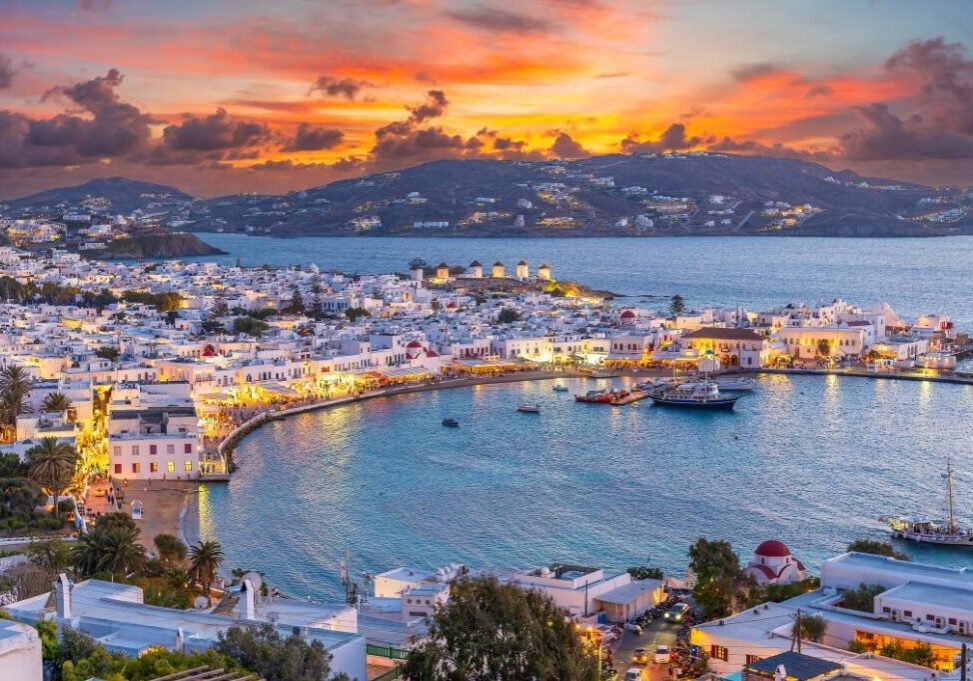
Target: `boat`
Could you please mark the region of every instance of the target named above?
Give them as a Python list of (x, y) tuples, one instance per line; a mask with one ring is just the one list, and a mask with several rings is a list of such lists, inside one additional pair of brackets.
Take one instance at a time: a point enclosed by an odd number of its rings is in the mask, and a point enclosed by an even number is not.
[(893, 538), (904, 539), (916, 542), (945, 546), (968, 547), (973, 548), (973, 529), (960, 527), (956, 522), (952, 480), (951, 460), (947, 460), (947, 473), (943, 476), (946, 482), (947, 519), (943, 520), (918, 517), (904, 517), (882, 516), (879, 520), (890, 526)]
[(655, 405), (702, 409), (732, 409), (740, 395), (721, 395), (717, 384), (708, 381), (681, 383), (669, 386), (664, 386), (647, 394)]
[(577, 402), (588, 403), (600, 403), (609, 404), (613, 398), (613, 393), (606, 390), (592, 390), (583, 395), (575, 395), (575, 399)]
[(444, 418), (441, 423), (446, 427), (450, 427), (454, 428), (459, 426), (459, 422), (453, 418)]
[(713, 379), (720, 391), (727, 392), (749, 392), (753, 390), (756, 382), (753, 378), (742, 376), (724, 376)]
[(555, 392), (568, 392), (569, 388), (566, 386), (562, 384), (556, 384), (551, 388)]
[(630, 404), (647, 398), (650, 394), (646, 391), (637, 389), (630, 392), (618, 395), (611, 401), (611, 404), (616, 406)]
[(536, 403), (525, 403), (517, 406), (517, 411), (525, 413), (540, 413), (541, 405)]

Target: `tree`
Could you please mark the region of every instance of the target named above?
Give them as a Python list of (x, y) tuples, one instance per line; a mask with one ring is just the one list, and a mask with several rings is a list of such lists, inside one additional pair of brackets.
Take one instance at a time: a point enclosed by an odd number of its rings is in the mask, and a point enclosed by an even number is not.
[(641, 565), (630, 567), (627, 570), (634, 580), (640, 580), (651, 579), (660, 580), (664, 579), (664, 572), (659, 568)]
[(358, 319), (362, 317), (369, 317), (371, 316), (369, 311), (363, 308), (357, 307), (349, 307), (345, 313), (348, 319), (353, 323)]
[(157, 550), (157, 554), (162, 561), (167, 564), (180, 563), (186, 558), (187, 552), (187, 547), (179, 538), (170, 534), (162, 533), (155, 536), (153, 542)]
[(4, 425), (10, 428), (15, 428), (17, 417), (26, 411), (25, 399), (32, 387), (34, 381), (25, 367), (18, 365), (7, 365), (0, 369), (0, 414)]
[(229, 307), (225, 296), (221, 293), (216, 296), (212, 307), (209, 312), (209, 316), (212, 318), (217, 317), (223, 317), (229, 315)]
[(521, 320), (522, 316), (519, 311), (513, 308), (504, 307), (497, 316), (497, 323), (502, 324), (509, 324)]
[(39, 443), (27, 451), (27, 463), (31, 478), (50, 489), (54, 502), (54, 517), (59, 519), (59, 498), (61, 493), (68, 485), (76, 470), (79, 458), (76, 450), (72, 445), (59, 441), (57, 437), (43, 437)]
[(109, 574), (113, 576), (122, 576), (142, 573), (146, 565), (145, 549), (139, 544), (140, 531), (128, 514), (122, 512), (108, 513), (97, 520), (96, 527), (87, 534), (82, 535), (72, 549), (72, 558), (76, 571), (82, 576), (91, 576), (101, 574)]
[(820, 642), (826, 631), (826, 622), (822, 616), (815, 614), (806, 614), (802, 613), (795, 617), (795, 633), (800, 639), (816, 642)]
[(872, 585), (860, 584), (857, 589), (849, 590), (844, 593), (840, 606), (849, 609), (865, 612), (873, 612), (874, 608), (874, 600), (877, 595), (885, 591), (883, 586), (875, 584)]
[(53, 581), (59, 573), (66, 571), (71, 567), (72, 563), (71, 549), (67, 543), (59, 538), (48, 538), (33, 541), (25, 547), (24, 553), (32, 564), (43, 570), (48, 577), (49, 581)]
[(223, 551), (219, 542), (211, 540), (205, 541), (201, 540), (189, 549), (190, 565), (188, 573), (190, 578), (201, 583), (204, 589), (208, 604), (211, 604), (211, 587), (216, 578), (216, 574), (224, 559)]
[(452, 583), (449, 603), (437, 610), (425, 641), (412, 649), (403, 668), (403, 676), (410, 681), (447, 681), (458, 680), (481, 681), (532, 679), (537, 681), (574, 680), (579, 681), (596, 678), (598, 649), (580, 636), (565, 615), (548, 596), (537, 590), (525, 590), (514, 584), (501, 583), (494, 577), (468, 578), (464, 577)]
[(71, 399), (63, 393), (59, 392), (53, 392), (46, 395), (43, 400), (43, 410), (49, 412), (69, 413), (69, 418), (73, 418), (70, 412), (74, 411)]
[[(322, 643), (316, 640), (308, 642), (295, 633), (284, 638), (271, 623), (243, 628), (235, 626), (219, 633), (219, 639), (214, 648), (216, 652), (227, 657), (253, 672), (266, 681), (315, 681), (331, 678), (330, 656)], [(342, 679), (348, 678), (341, 674)]]
[(676, 316), (682, 313), (685, 309), (685, 305), (683, 297), (677, 293), (670, 299), (669, 310), (671, 316)]
[(729, 542), (722, 540), (711, 540), (701, 538), (689, 548), (689, 565), (696, 578), (693, 594), (697, 604), (703, 609), (705, 615), (710, 618), (722, 616), (731, 613), (744, 581), (738, 558)]
[(912, 560), (910, 556), (895, 549), (891, 543), (879, 540), (871, 539), (858, 539), (848, 544), (846, 550), (849, 552), (855, 552), (871, 554), (890, 557), (899, 560), (908, 561)]
[(27, 477), (27, 468), (21, 461), (19, 455), (12, 453), (0, 453), (0, 479), (5, 478)]
[(818, 341), (817, 346), (818, 355), (822, 358), (826, 360), (830, 359), (832, 355), (832, 351), (831, 342), (826, 339), (822, 339)]
[(298, 286), (294, 285), (291, 290), (291, 297), (287, 309), (290, 312), (296, 314), (302, 314), (305, 310), (305, 306), (302, 295)]
[(95, 351), (95, 355), (103, 359), (105, 359), (111, 362), (115, 362), (118, 358), (120, 354), (119, 349), (111, 346), (102, 346)]
[(267, 323), (259, 319), (249, 316), (241, 316), (234, 319), (232, 327), (232, 332), (236, 335), (244, 334), (256, 337), (260, 336), (271, 327)]

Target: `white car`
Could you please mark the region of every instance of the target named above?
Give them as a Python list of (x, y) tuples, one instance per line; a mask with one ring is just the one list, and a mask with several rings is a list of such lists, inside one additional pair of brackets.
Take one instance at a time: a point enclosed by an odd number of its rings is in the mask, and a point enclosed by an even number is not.
[(661, 644), (656, 647), (653, 659), (656, 664), (666, 664), (670, 663), (671, 657), (670, 649), (668, 645)]
[(644, 677), (641, 669), (632, 667), (627, 671), (624, 677), (624, 681), (643, 681)]

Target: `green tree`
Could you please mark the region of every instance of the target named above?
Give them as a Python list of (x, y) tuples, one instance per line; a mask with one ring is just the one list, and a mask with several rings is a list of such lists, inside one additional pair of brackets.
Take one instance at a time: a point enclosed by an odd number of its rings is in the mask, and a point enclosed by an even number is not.
[(211, 540), (205, 541), (201, 540), (189, 549), (190, 566), (188, 573), (190, 578), (200, 583), (204, 589), (208, 604), (211, 603), (211, 587), (216, 578), (216, 574), (223, 562), (224, 556), (221, 545), (216, 541)]
[(364, 308), (356, 307), (349, 307), (345, 312), (347, 318), (353, 323), (358, 319), (362, 317), (371, 317), (370, 312)]
[(237, 317), (233, 320), (232, 331), (235, 335), (239, 335), (243, 334), (258, 337), (270, 328), (266, 322), (256, 318), (248, 316)]
[(119, 349), (111, 346), (102, 346), (95, 351), (95, 355), (100, 358), (113, 362), (117, 360), (120, 354)]
[(117, 576), (123, 576), (142, 573), (146, 566), (145, 550), (139, 543), (140, 530), (128, 514), (122, 512), (108, 513), (99, 519), (94, 529), (81, 536), (72, 548), (72, 557), (75, 568), (79, 575), (87, 577), (102, 574)]
[(223, 317), (229, 315), (229, 308), (228, 303), (224, 295), (221, 293), (215, 297), (213, 305), (209, 311), (209, 315), (211, 318), (216, 317)]
[(25, 400), (32, 387), (34, 382), (25, 367), (11, 364), (0, 368), (0, 418), (7, 429), (15, 429), (17, 417), (26, 412)]
[(305, 306), (302, 294), (298, 286), (294, 284), (291, 289), (291, 297), (286, 309), (293, 314), (302, 314), (305, 310)]
[(61, 392), (55, 392), (47, 393), (43, 400), (43, 407), (44, 411), (49, 412), (68, 413), (69, 417), (73, 420), (73, 404), (71, 400), (68, 396)]
[(180, 563), (186, 558), (187, 552), (187, 547), (179, 538), (173, 535), (165, 533), (162, 533), (155, 536), (153, 540), (158, 556), (165, 564), (170, 565), (176, 563)]
[(461, 578), (452, 584), (449, 603), (436, 611), (427, 638), (410, 652), (402, 673), (410, 681), (485, 681), (531, 679), (538, 681), (572, 680), (583, 681), (596, 678), (598, 650), (579, 636), (566, 616), (549, 597), (537, 590), (524, 590), (513, 584), (503, 584), (493, 577)]
[(54, 500), (53, 511), (55, 518), (59, 518), (59, 498), (61, 493), (69, 484), (76, 471), (79, 459), (78, 454), (74, 447), (68, 443), (60, 442), (57, 437), (43, 437), (39, 443), (27, 451), (26, 459), (31, 478), (49, 489)]
[(679, 316), (685, 309), (685, 303), (683, 297), (677, 293), (670, 299), (669, 312), (671, 316)]
[(67, 543), (59, 538), (47, 538), (33, 541), (25, 547), (24, 553), (33, 564), (44, 571), (51, 582), (60, 573), (69, 569), (72, 565), (71, 549)]
[(689, 548), (689, 565), (696, 578), (696, 583), (693, 591), (696, 602), (709, 618), (723, 616), (732, 612), (744, 581), (738, 558), (729, 542), (722, 540), (711, 540), (701, 538)]
[(634, 580), (640, 580), (651, 579), (660, 580), (664, 579), (663, 569), (643, 565), (630, 567), (627, 570)]
[(876, 596), (885, 591), (883, 586), (875, 584), (872, 585), (860, 584), (857, 589), (849, 590), (844, 593), (840, 606), (849, 609), (865, 612), (874, 612), (874, 600)]
[(795, 633), (802, 639), (817, 642), (821, 641), (826, 631), (826, 622), (822, 616), (815, 614), (805, 614), (803, 613), (795, 618)]
[(885, 556), (904, 561), (910, 561), (911, 557), (904, 553), (897, 551), (891, 543), (879, 540), (871, 539), (857, 539), (848, 544), (846, 550), (849, 552), (857, 552)]
[[(216, 652), (225, 656), (257, 674), (266, 681), (315, 681), (331, 678), (330, 656), (321, 642), (316, 640), (308, 642), (295, 633), (285, 638), (270, 623), (243, 628), (234, 626), (219, 634), (219, 639), (214, 648)], [(342, 679), (348, 678), (341, 674)]]
[(519, 311), (513, 308), (505, 307), (499, 312), (496, 322), (499, 324), (509, 324), (521, 320), (522, 316)]
[(27, 472), (26, 465), (22, 463), (19, 456), (13, 453), (0, 453), (0, 479), (5, 478), (27, 477)]

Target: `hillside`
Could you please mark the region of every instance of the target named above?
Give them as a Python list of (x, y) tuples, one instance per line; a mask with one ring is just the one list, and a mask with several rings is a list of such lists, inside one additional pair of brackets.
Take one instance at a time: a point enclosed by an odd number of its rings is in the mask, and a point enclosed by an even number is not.
[(236, 195), (196, 203), (192, 211), (193, 229), (285, 235), (585, 236), (722, 235), (803, 235), (882, 236), (939, 235), (973, 232), (969, 195), (878, 178), (866, 178), (849, 171), (836, 171), (800, 160), (713, 154), (638, 156), (618, 154), (570, 162), (511, 162), (476, 160), (442, 160), (399, 171), (339, 182), (281, 196)]
[(52, 209), (62, 203), (74, 209), (87, 200), (107, 199), (107, 205), (102, 206), (103, 201), (98, 201), (94, 206), (106, 212), (120, 214), (128, 214), (137, 209), (146, 210), (167, 209), (176, 203), (187, 203), (193, 198), (172, 186), (149, 183), (117, 177), (95, 179), (79, 185), (48, 190), (3, 202), (11, 210), (32, 209), (39, 210)]
[(193, 234), (177, 232), (178, 233), (158, 233), (111, 240), (104, 250), (88, 252), (88, 257), (100, 259), (142, 259), (175, 258), (193, 256), (220, 255), (226, 253), (206, 243)]

